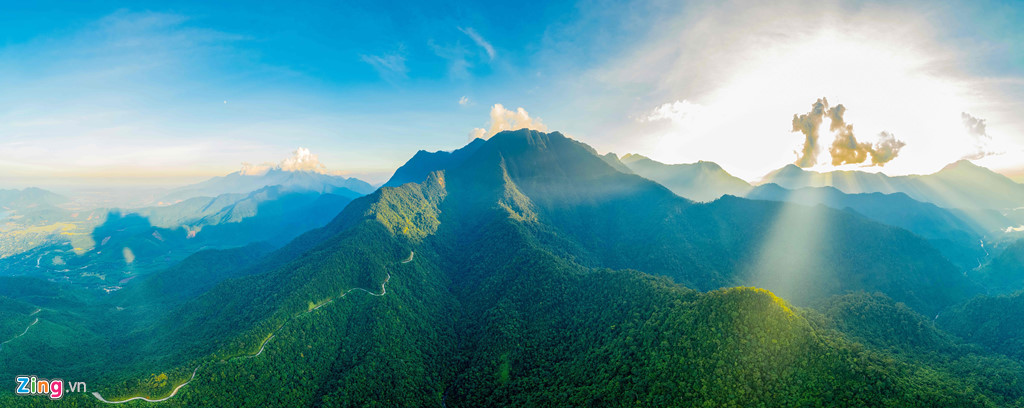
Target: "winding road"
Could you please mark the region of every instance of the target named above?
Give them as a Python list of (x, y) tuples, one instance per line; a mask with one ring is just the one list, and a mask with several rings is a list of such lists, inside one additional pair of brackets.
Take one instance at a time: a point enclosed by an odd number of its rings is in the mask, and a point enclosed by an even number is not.
[[(276, 334), (280, 330), (289, 322), (301, 316), (311, 313), (319, 308), (345, 296), (355, 290), (360, 290), (374, 296), (384, 296), (386, 293), (386, 285), (389, 281), (391, 276), (390, 273), (386, 273), (386, 279), (382, 282), (380, 293), (375, 293), (362, 288), (353, 288), (346, 291), (337, 297), (330, 299), (315, 307), (305, 312), (300, 313), (293, 316), (283, 323), (268, 336), (262, 343), (260, 348), (256, 354), (234, 357), (216, 362), (219, 364), (245, 359), (255, 358), (263, 353), (267, 344)], [(158, 399), (151, 399), (143, 397), (133, 397), (125, 400), (115, 401), (109, 401), (103, 398), (99, 392), (93, 392), (92, 395), (98, 400), (104, 403), (113, 404), (120, 404), (136, 400), (140, 400), (148, 402), (160, 402), (168, 400), (176, 395), (179, 390), (190, 383), (195, 377), (199, 369), (205, 367), (209, 362), (196, 367), (188, 380), (174, 388), (171, 394), (166, 397)], [(405, 264), (411, 262), (414, 256), (414, 251), (411, 251), (408, 259), (402, 261), (401, 264)]]
[(254, 355), (249, 355), (237, 357), (227, 360), (230, 361), (240, 359), (248, 359), (257, 357), (263, 353), (267, 344), (274, 336), (274, 334), (269, 335), (263, 342), (258, 352)]
[(166, 397), (159, 399), (151, 399), (139, 396), (119, 401), (111, 401), (105, 400), (98, 391), (91, 394), (100, 401), (109, 404), (119, 404), (129, 402), (135, 400), (141, 400), (149, 402), (160, 402), (165, 401), (175, 396), (180, 389), (189, 383), (194, 379), (197, 372), (202, 366), (198, 366), (193, 372), (189, 380), (181, 384), (174, 389), (171, 394)]
[[(2, 350), (4, 345), (16, 339), (25, 335), (31, 327), (38, 323), (39, 319), (40, 318), (36, 318), (32, 323), (30, 323), (22, 333), (8, 340), (1, 343), (0, 344), (0, 350)], [(40, 309), (37, 309), (36, 311), (31, 314), (30, 315), (30, 316), (35, 314), (39, 312)]]

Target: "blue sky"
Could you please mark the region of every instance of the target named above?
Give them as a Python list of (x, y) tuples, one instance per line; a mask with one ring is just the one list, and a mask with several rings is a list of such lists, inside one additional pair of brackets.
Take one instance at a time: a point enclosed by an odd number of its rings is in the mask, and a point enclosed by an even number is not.
[[(715, 160), (733, 173), (751, 179), (793, 161), (803, 136), (790, 131), (791, 114), (804, 112), (822, 95), (849, 108), (847, 118), (867, 141), (883, 130), (894, 134), (908, 146), (885, 170), (896, 173), (930, 172), (964, 155), (982, 152), (981, 164), (1008, 169), (1024, 166), (1020, 151), (1024, 136), (1024, 31), (1021, 3), (952, 3), (947, 5), (799, 2), (766, 5), (750, 2), (393, 2), (292, 4), (244, 2), (22, 2), (3, 5), (0, 24), (0, 184), (154, 183), (177, 184), (237, 170), (242, 162), (277, 162), (299, 147), (309, 148), (330, 168), (380, 182), (417, 150), (453, 149), (466, 143), (476, 127), (487, 131), (515, 113), (494, 110), (497, 103), (512, 111), (522, 107), (532, 126), (562, 131), (603, 151), (642, 153), (667, 163)], [(987, 133), (980, 137), (964, 130), (959, 113), (987, 120)]]

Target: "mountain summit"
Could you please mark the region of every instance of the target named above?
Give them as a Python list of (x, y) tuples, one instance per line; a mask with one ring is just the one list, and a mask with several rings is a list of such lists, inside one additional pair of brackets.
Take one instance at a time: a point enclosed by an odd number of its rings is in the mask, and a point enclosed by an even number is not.
[(283, 189), (297, 191), (329, 192), (334, 189), (341, 188), (347, 189), (359, 195), (370, 193), (374, 190), (373, 186), (359, 179), (346, 177), (327, 171), (325, 166), (308, 149), (298, 148), (291, 157), (276, 164), (267, 163), (256, 165), (244, 162), (242, 169), (224, 176), (217, 177), (198, 183), (174, 189), (160, 200), (165, 203), (172, 203), (195, 197), (214, 197), (224, 194), (238, 194), (249, 193), (270, 186), (279, 186)]
[(680, 196), (696, 201), (712, 201), (726, 195), (743, 196), (752, 188), (747, 182), (726, 172), (723, 168), (716, 163), (707, 161), (701, 161), (690, 164), (676, 164), (670, 165), (658, 162), (638, 154), (627, 154), (620, 160), (633, 172), (644, 177), (655, 181), (667, 187)]

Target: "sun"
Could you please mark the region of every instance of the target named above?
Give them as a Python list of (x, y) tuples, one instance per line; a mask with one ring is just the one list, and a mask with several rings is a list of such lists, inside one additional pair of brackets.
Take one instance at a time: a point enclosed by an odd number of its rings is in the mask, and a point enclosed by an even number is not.
[[(742, 53), (742, 61), (721, 75), (715, 89), (686, 102), (687, 111), (657, 138), (654, 149), (670, 163), (712, 159), (748, 181), (763, 176), (766, 171), (793, 162), (803, 140), (803, 135), (791, 131), (793, 114), (807, 112), (817, 98), (826, 97), (833, 105), (842, 103), (847, 109), (846, 121), (854, 126), (854, 132), (859, 141), (873, 142), (883, 130), (908, 143), (899, 156), (883, 168), (889, 174), (921, 173), (934, 171), (964, 155), (972, 147), (961, 122), (961, 114), (978, 105), (967, 86), (955, 76), (943, 70), (943, 53), (923, 47), (894, 42), (884, 36), (831, 31), (822, 31), (810, 35), (790, 37), (776, 42), (749, 45)], [(824, 147), (815, 170), (833, 170), (826, 153), (833, 137), (825, 123), (820, 143)], [(880, 170), (847, 164), (843, 169)]]

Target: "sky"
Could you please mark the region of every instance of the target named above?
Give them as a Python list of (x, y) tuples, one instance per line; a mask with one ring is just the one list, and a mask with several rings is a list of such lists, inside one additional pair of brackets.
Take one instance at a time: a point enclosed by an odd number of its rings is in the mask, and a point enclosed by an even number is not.
[[(240, 170), (244, 163), (279, 163), (303, 147), (332, 171), (380, 183), (418, 150), (450, 150), (500, 130), (522, 126), (565, 133), (603, 152), (638, 153), (666, 163), (714, 161), (733, 174), (751, 181), (792, 162), (815, 170), (852, 169), (898, 174), (931, 173), (963, 157), (1010, 175), (1024, 175), (1024, 13), (1021, 2), (729, 2), (603, 2), (314, 2), (38, 2), (6, 3), (0, 16), (0, 188), (61, 185), (178, 185)], [(813, 105), (821, 98), (828, 103), (814, 140), (795, 126), (795, 114), (814, 122)], [(862, 162), (833, 164), (837, 157), (863, 157)], [(840, 126), (831, 115), (841, 103)], [(801, 156), (808, 145), (814, 161)]]

